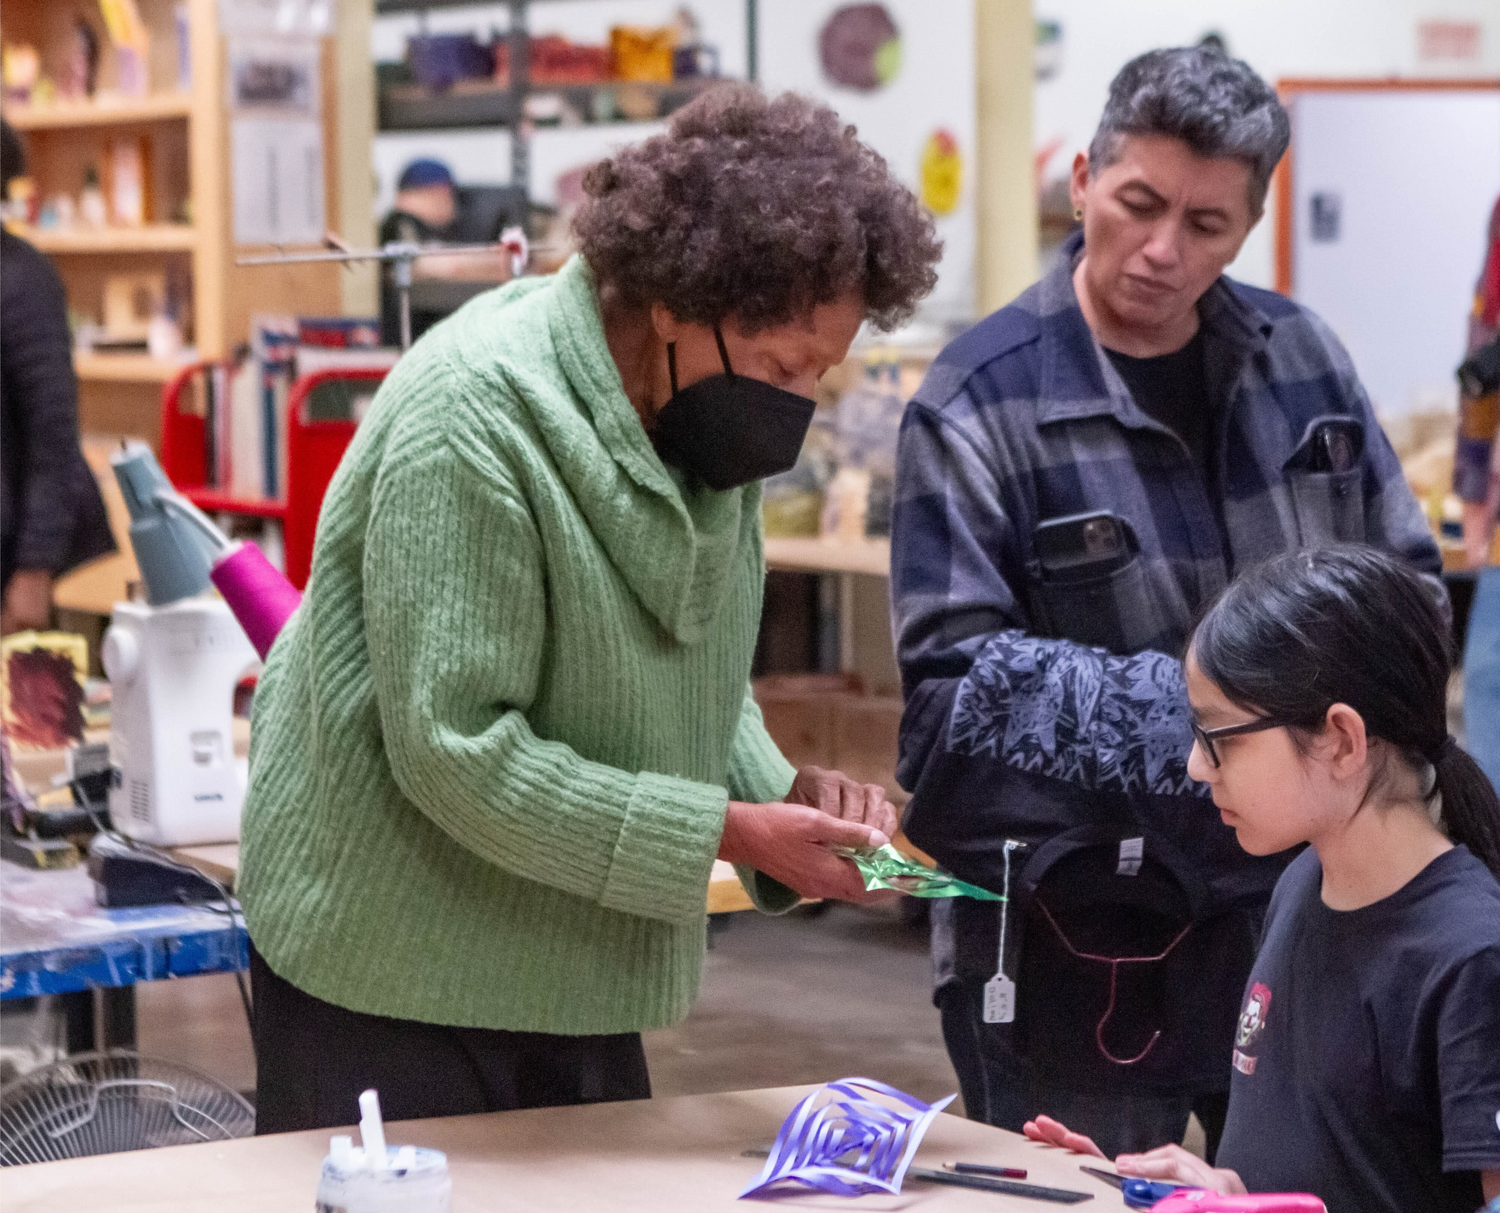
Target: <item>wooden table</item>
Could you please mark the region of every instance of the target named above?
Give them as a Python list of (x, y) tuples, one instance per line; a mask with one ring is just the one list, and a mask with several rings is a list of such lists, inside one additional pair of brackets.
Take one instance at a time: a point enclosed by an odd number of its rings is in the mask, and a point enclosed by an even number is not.
[[(387, 1141), (446, 1151), (453, 1180), (453, 1213), (549, 1213), (610, 1210), (646, 1213), (767, 1208), (737, 1203), (736, 1195), (760, 1171), (761, 1161), (740, 1156), (744, 1149), (769, 1146), (782, 1120), (808, 1088), (796, 1087), (406, 1122), (387, 1126)], [(10, 1168), (3, 1174), (6, 1213), (49, 1213), (73, 1209), (102, 1213), (178, 1213), (209, 1208), (218, 1213), (309, 1213), (331, 1129), (210, 1144), (185, 1146)], [(954, 1159), (1025, 1167), (1031, 1182), (1095, 1194), (1079, 1207), (1100, 1213), (1125, 1209), (1119, 1191), (1079, 1171), (1080, 1157), (1023, 1140), (1018, 1135), (944, 1114), (933, 1122), (915, 1163), (932, 1169)], [(1015, 1213), (1068, 1207), (908, 1180), (901, 1196), (850, 1199), (814, 1194), (778, 1200), (780, 1207), (849, 1210)]]
[(765, 561), (769, 569), (817, 573), (862, 574), (881, 577), (889, 576), (890, 560), (890, 539), (867, 539), (854, 543), (834, 539), (766, 537), (763, 542)]

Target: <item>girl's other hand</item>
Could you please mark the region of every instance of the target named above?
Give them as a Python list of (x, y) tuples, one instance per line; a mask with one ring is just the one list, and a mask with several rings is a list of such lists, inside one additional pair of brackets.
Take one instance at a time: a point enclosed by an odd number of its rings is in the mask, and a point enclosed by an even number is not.
[(1209, 1190), (1221, 1195), (1247, 1195), (1247, 1189), (1236, 1172), (1226, 1168), (1215, 1168), (1178, 1145), (1172, 1143), (1142, 1154), (1120, 1154), (1115, 1161), (1116, 1170), (1122, 1175), (1176, 1183)]
[(1024, 1135), (1029, 1139), (1040, 1143), (1064, 1148), (1074, 1152), (1101, 1158), (1106, 1157), (1093, 1140), (1085, 1135), (1069, 1130), (1063, 1123), (1044, 1115), (1040, 1115), (1033, 1120), (1027, 1121), (1023, 1127)]
[[(1237, 1173), (1227, 1168), (1215, 1168), (1176, 1144), (1160, 1147), (1144, 1154), (1121, 1154), (1115, 1160), (1115, 1168), (1121, 1175), (1170, 1182), (1209, 1190), (1222, 1195), (1246, 1195), (1247, 1190)], [(1101, 1158), (1106, 1157), (1090, 1137), (1071, 1130), (1055, 1119), (1043, 1115), (1023, 1124), (1024, 1135), (1030, 1140)]]

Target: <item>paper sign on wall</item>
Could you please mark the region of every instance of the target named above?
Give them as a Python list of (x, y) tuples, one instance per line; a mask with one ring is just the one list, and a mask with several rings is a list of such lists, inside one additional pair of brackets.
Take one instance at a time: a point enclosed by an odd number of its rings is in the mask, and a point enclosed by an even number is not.
[(282, 244), (319, 243), (325, 234), (324, 160), (321, 118), (320, 42), (315, 38), (235, 38), (228, 43), (227, 103), (231, 119), (231, 159), (235, 241), (239, 244), (278, 243)]
[(336, 10), (334, 0), (217, 0), (220, 30), (230, 35), (249, 33), (260, 34), (328, 36), (335, 32)]
[(237, 118), (231, 123), (234, 237), (237, 244), (285, 243), (318, 243), (325, 234), (324, 161), (321, 123), (313, 119)]

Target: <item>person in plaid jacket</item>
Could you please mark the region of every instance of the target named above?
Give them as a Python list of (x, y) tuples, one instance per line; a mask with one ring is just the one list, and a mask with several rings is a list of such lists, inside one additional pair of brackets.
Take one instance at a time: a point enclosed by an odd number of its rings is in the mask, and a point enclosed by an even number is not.
[[(1128, 63), (1113, 83), (1098, 134), (1074, 165), (1073, 200), (1082, 223), (1042, 281), (953, 341), (937, 358), (905, 414), (899, 447), (892, 545), (892, 606), (905, 701), (897, 779), (913, 794), (904, 824), (911, 841), (963, 878), (1012, 895), (1003, 971), (1015, 992), (1013, 1013), (984, 996), (997, 971), (1000, 915), (991, 904), (962, 900), (934, 904), (935, 997), (969, 1116), (1015, 1130), (1041, 1110), (1092, 1136), (1109, 1155), (1181, 1139), (1191, 1109), (1205, 1122), (1212, 1151), (1225, 1109), (1234, 1026), (1265, 904), (1288, 855), (1257, 859), (1244, 854), (1185, 765), (1193, 742), (1180, 657), (1191, 622), (1239, 570), (1280, 553), (1337, 541), (1365, 542), (1409, 558), (1445, 605), (1437, 547), (1347, 354), (1322, 320), (1290, 300), (1222, 276), (1261, 213), (1271, 173), (1289, 141), (1289, 122), (1273, 91), (1246, 65), (1207, 48), (1157, 50)], [(1129, 529), (1128, 561), (1084, 583), (1047, 580), (1034, 536), (1040, 522), (1108, 509)], [(1088, 909), (1091, 889), (1120, 900)], [(1072, 925), (1051, 912), (1071, 898)]]

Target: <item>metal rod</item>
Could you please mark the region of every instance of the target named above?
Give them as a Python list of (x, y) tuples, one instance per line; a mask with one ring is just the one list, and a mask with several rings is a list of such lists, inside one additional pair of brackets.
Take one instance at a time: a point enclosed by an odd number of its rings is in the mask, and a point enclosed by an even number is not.
[(511, 119), (511, 185), (520, 189), (526, 199), (530, 200), (530, 141), (529, 126), (525, 111), (525, 100), (530, 88), (530, 42), (528, 18), (528, 0), (509, 0), (510, 24), (508, 33)]
[(398, 292), (399, 310), (399, 333), (401, 349), (404, 351), (410, 348), (412, 338), (411, 327), (410, 293), (413, 277), (413, 258), (402, 258), (395, 261), (392, 267), (392, 283)]
[(745, 0), (746, 34), (747, 38), (746, 69), (747, 80), (752, 83), (758, 82), (758, 0)]
[(390, 243), (378, 249), (364, 250), (335, 250), (298, 253), (283, 253), (236, 258), (236, 265), (250, 266), (315, 262), (396, 261), (424, 257), (476, 252), (503, 252), (509, 247), (503, 243), (452, 245), (423, 245)]
[[(475, 253), (510, 252), (514, 256), (529, 257), (539, 246), (528, 246), (523, 239), (518, 246), (503, 242), (461, 245), (440, 244), (424, 245), (408, 242), (390, 242), (377, 249), (360, 250), (342, 249), (297, 253), (284, 253), (237, 258), (236, 265), (256, 266), (315, 262), (341, 263), (367, 260), (392, 263), (391, 279), (399, 298), (400, 344), (403, 352), (411, 346), (411, 318), (410, 295), (413, 279), (413, 264), (420, 257)], [(552, 248), (545, 248), (546, 252), (557, 252)], [(518, 0), (522, 8), (526, 0)]]

